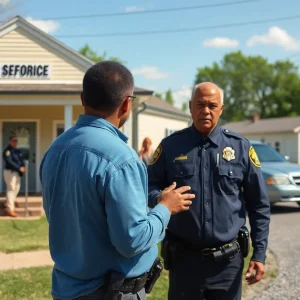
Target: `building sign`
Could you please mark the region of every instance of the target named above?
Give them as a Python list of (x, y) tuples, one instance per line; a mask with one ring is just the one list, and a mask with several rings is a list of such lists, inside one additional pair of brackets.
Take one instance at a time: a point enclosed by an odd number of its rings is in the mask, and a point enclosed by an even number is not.
[(48, 65), (36, 64), (0, 64), (0, 78), (49, 78), (50, 74), (50, 66)]

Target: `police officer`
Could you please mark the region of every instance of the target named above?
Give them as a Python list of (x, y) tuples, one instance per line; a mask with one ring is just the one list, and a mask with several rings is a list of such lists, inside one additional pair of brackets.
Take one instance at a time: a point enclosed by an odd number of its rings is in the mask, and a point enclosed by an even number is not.
[(15, 211), (14, 204), (15, 200), (19, 192), (20, 188), (21, 177), (25, 171), (24, 162), (21, 152), (16, 148), (18, 140), (16, 136), (11, 136), (9, 139), (9, 144), (4, 150), (3, 154), (3, 158), (5, 163), (4, 170), (4, 179), (6, 186), (6, 190), (7, 200), (5, 204), (6, 210), (7, 215), (13, 217), (18, 217)]
[(158, 147), (148, 168), (149, 180), (149, 202), (151, 207), (160, 201), (161, 191), (172, 182), (176, 182), (177, 186), (186, 185), (191, 186), (191, 190), (196, 196), (189, 210), (171, 218), (163, 245), (163, 254), (168, 263), (169, 275), (169, 300), (207, 299), (230, 300), (241, 299), (242, 279), (242, 274), (244, 263), (243, 256), (247, 255), (247, 231), (242, 233), (246, 220), (244, 203), (250, 219), (252, 245), (254, 249), (246, 276), (249, 285), (258, 282), (263, 276), (269, 230), (270, 214), (270, 207), (260, 163), (254, 149), (250, 144), (248, 140), (235, 133), (218, 126), (218, 121), (223, 109), (223, 91), (214, 84), (209, 82), (204, 82), (195, 86), (189, 106), (193, 121), (193, 125), (164, 139)]

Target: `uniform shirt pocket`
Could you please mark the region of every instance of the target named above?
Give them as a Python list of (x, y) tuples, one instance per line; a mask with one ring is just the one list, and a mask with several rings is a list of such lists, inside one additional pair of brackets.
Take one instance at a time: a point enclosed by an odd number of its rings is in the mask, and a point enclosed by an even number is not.
[(191, 162), (175, 162), (172, 164), (170, 178), (171, 184), (174, 180), (177, 184), (176, 188), (187, 185), (192, 187), (192, 191), (193, 189), (195, 191), (197, 183), (196, 182), (196, 175), (195, 177), (196, 171), (196, 167), (195, 163)]
[(226, 194), (236, 194), (236, 192), (240, 189), (242, 180), (243, 180), (243, 169), (235, 166), (232, 166), (228, 164), (229, 165), (220, 165), (218, 169), (218, 176), (219, 178), (218, 183), (221, 190), (222, 191)]

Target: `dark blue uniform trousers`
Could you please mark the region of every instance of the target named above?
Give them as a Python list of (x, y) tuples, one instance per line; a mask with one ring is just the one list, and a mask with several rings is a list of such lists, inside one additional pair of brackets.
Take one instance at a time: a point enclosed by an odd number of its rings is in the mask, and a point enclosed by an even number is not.
[(169, 272), (169, 291), (168, 300), (240, 300), (242, 292), (242, 276), (244, 264), (244, 261), (241, 253), (237, 253), (231, 261), (217, 263), (212, 261), (205, 261), (198, 255), (194, 253), (190, 253), (186, 254), (182, 254), (179, 256), (176, 255), (176, 260), (172, 262), (172, 266)]

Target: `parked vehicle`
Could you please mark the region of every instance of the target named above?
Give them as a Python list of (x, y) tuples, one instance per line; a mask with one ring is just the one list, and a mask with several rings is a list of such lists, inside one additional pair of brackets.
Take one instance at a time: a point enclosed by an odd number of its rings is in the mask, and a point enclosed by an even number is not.
[(267, 188), (270, 201), (271, 204), (282, 202), (296, 202), (300, 207), (300, 164), (292, 163), (288, 161), (288, 157), (283, 156), (270, 146), (264, 143), (257, 141), (249, 141), (254, 148), (261, 163), (262, 172), (264, 177)]

